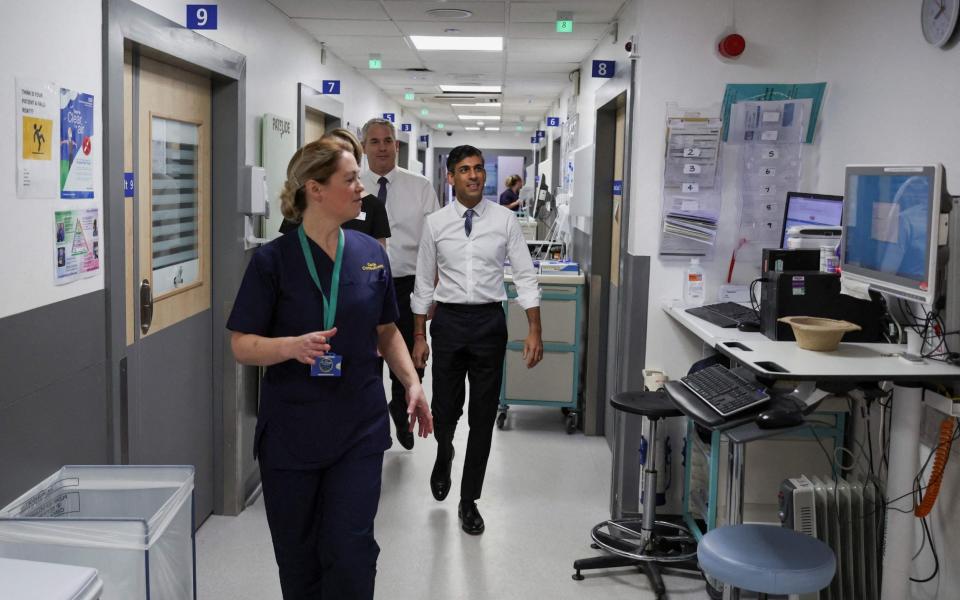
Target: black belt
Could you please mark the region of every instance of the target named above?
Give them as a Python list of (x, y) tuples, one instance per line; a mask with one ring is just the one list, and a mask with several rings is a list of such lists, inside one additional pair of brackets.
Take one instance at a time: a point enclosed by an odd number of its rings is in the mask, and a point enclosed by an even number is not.
[(488, 310), (495, 308), (502, 310), (502, 302), (497, 302), (478, 304), (461, 304), (437, 302), (437, 306), (449, 309), (466, 311), (475, 310), (477, 311)]
[(401, 281), (415, 280), (415, 275), (409, 275), (407, 276), (393, 277), (394, 282)]

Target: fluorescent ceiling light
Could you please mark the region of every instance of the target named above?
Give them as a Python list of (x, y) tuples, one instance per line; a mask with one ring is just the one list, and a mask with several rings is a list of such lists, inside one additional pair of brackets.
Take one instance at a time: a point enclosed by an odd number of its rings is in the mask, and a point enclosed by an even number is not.
[(457, 51), (479, 51), (498, 52), (503, 50), (503, 37), (435, 36), (409, 36), (411, 41), (417, 49), (425, 51), (434, 50)]
[(486, 127), (485, 130), (488, 131), (500, 131), (500, 127)]
[(480, 121), (491, 120), (495, 120), (500, 121), (501, 117), (497, 115), (458, 115), (458, 118), (464, 120), (476, 120)]
[(439, 86), (442, 92), (465, 93), (501, 93), (502, 89), (502, 85), (470, 85), (448, 84), (440, 84)]
[(450, 106), (455, 107), (500, 107), (502, 103), (498, 102), (477, 102), (475, 103), (451, 103)]
[(471, 126), (467, 126), (463, 129), (470, 131), (479, 131), (480, 129), (480, 127)]

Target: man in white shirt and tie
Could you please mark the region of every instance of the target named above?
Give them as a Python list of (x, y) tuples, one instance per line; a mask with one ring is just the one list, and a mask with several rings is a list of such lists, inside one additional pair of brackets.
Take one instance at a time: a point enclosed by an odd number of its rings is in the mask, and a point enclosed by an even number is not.
[(514, 212), (495, 203), (482, 200), (485, 174), (482, 152), (473, 146), (459, 146), (451, 151), (447, 160), (447, 182), (455, 187), (456, 200), (427, 218), (417, 258), (416, 284), (411, 306), (414, 316), (414, 365), (423, 368), (430, 353), (426, 341), (426, 316), (432, 302), (438, 303), (431, 326), (433, 353), (433, 389), (432, 408), (438, 451), (430, 482), (434, 498), (442, 501), (450, 490), (454, 432), (465, 401), (465, 376), (471, 381), (468, 414), (469, 434), (460, 492), (459, 517), (463, 531), (476, 535), (483, 532), (485, 525), (476, 505), (481, 493), (499, 401), (507, 339), (506, 319), (501, 303), (507, 299), (503, 276), (505, 259), (509, 259), (518, 293), (517, 301), (526, 312), (530, 329), (524, 343), (523, 358), (530, 369), (543, 357), (540, 315), (540, 290), (533, 264)]
[[(418, 248), (426, 217), (439, 208), (436, 195), (428, 178), (396, 166), (399, 144), (393, 123), (387, 119), (373, 118), (362, 127), (362, 142), (368, 169), (361, 174), (361, 181), (368, 192), (376, 195), (385, 206), (391, 233), (386, 245), (396, 292), (399, 314), (399, 318), (396, 324), (409, 350), (413, 348), (413, 317), (410, 307), (410, 298), (414, 288)], [(408, 414), (404, 385), (391, 370), (391, 398), (389, 406), (399, 443), (406, 449), (412, 449), (414, 444), (413, 422)], [(421, 366), (417, 371), (422, 381), (424, 371)]]

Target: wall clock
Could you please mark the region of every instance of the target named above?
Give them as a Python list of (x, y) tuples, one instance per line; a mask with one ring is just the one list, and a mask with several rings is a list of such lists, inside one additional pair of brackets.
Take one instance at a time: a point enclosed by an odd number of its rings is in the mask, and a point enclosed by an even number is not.
[(927, 42), (937, 47), (943, 47), (951, 38), (956, 28), (960, 14), (960, 0), (922, 0), (921, 22), (923, 35)]

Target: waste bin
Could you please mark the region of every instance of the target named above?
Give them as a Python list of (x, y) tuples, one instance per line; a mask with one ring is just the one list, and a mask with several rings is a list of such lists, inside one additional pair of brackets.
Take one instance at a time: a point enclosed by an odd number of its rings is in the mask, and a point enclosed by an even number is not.
[(83, 566), (97, 569), (104, 584), (102, 600), (183, 600), (196, 598), (193, 501), (194, 469), (190, 466), (65, 466), (0, 511), (0, 557)]
[(20, 600), (100, 600), (103, 586), (96, 569), (69, 565), (0, 558), (0, 590), (2, 597)]

